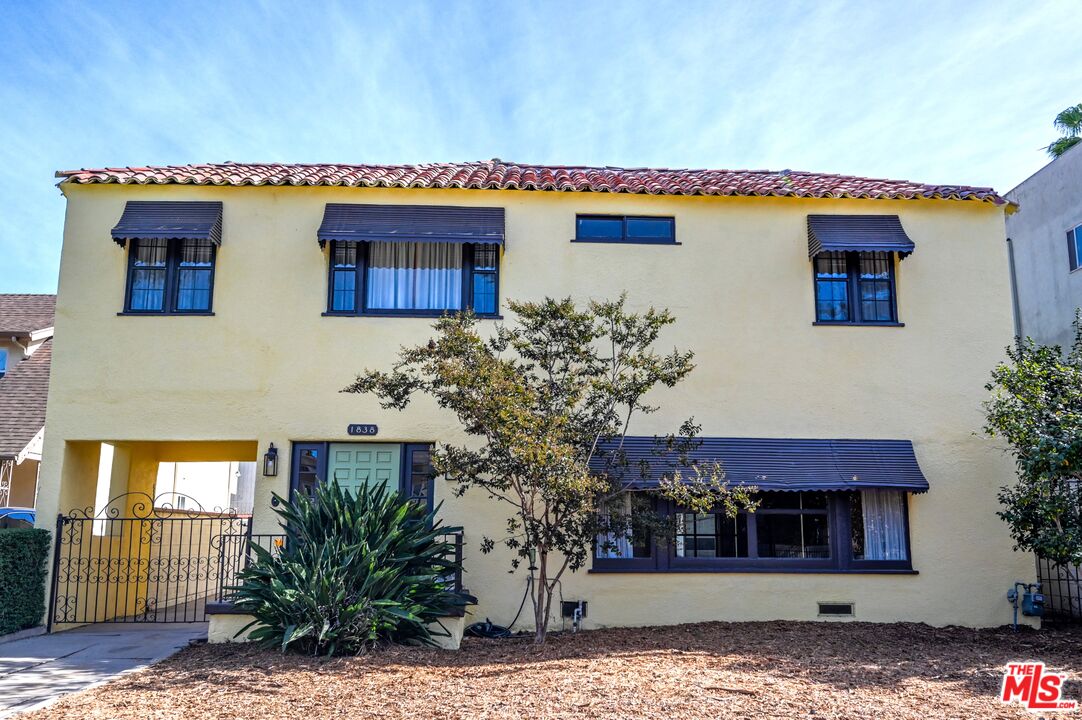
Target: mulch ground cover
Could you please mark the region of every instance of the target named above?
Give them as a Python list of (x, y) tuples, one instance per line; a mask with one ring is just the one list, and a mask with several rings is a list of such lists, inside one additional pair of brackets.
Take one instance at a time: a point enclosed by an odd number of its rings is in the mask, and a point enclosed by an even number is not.
[(1018, 706), (1002, 706), (997, 697), (1005, 663), (1017, 660), (1042, 660), (1051, 670), (1070, 673), (1063, 696), (1082, 701), (1082, 632), (940, 629), (917, 624), (814, 623), (772, 622), (768, 623), (712, 623), (655, 628), (602, 630), (553, 637), (540, 649), (529, 639), (491, 640), (467, 639), (460, 652), (398, 647), (352, 658), (316, 659), (239, 645), (195, 645), (166, 661), (99, 688), (70, 696), (26, 719), (64, 718), (321, 719), (328, 718), (652, 718), (848, 718), (1037, 718)]

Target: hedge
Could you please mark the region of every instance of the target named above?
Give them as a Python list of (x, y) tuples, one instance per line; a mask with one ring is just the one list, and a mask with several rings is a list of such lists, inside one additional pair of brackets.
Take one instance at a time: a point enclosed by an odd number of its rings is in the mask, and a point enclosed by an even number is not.
[(40, 529), (0, 529), (0, 636), (39, 624), (45, 612), (46, 560), (50, 544), (50, 532)]

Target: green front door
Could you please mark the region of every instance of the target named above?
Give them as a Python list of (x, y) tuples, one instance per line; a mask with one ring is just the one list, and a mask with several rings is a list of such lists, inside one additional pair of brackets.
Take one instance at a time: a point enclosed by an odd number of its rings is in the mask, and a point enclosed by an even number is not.
[(401, 444), (354, 443), (330, 443), (329, 448), (328, 476), (336, 480), (340, 486), (356, 495), (360, 487), (365, 484), (370, 486), (385, 485), (391, 490), (398, 491), (400, 480)]

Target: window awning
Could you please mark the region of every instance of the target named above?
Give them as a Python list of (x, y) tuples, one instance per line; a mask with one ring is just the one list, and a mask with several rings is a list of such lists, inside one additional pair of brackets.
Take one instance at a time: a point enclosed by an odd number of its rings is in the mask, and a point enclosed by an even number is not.
[(222, 202), (144, 201), (128, 201), (119, 222), (112, 230), (112, 238), (123, 247), (128, 239), (209, 239), (217, 245), (221, 245), (222, 221)]
[(361, 204), (327, 204), (317, 237), (321, 247), (329, 240), (358, 242), (375, 241), (484, 243), (504, 245), (504, 207), (465, 207)]
[[(925, 493), (930, 487), (917, 462), (911, 440), (735, 438), (698, 438), (699, 444), (687, 455), (688, 460), (703, 467), (716, 461), (721, 464), (730, 485), (754, 485), (762, 491), (832, 491), (879, 488)], [(678, 464), (672, 453), (658, 454), (658, 449), (663, 447), (652, 436), (625, 437), (622, 449), (628, 465), (620, 470), (631, 488), (645, 489), (658, 486), (663, 477), (671, 477)], [(611, 460), (616, 442), (601, 445), (605, 455), (593, 461), (595, 471), (602, 472)], [(682, 467), (681, 476), (692, 477), (694, 471), (689, 467)]]
[(898, 252), (903, 257), (914, 251), (915, 245), (905, 232), (897, 215), (808, 215), (808, 235), (809, 257), (814, 257), (824, 251), (873, 251)]

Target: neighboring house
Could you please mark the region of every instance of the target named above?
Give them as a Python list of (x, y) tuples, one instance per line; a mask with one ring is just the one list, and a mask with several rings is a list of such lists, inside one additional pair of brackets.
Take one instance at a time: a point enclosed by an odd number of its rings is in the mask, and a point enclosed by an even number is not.
[(1023, 337), (1028, 336), (1043, 344), (1058, 344), (1067, 349), (1074, 340), (1073, 324), (1076, 310), (1082, 307), (1082, 143), (1051, 162), (1006, 195), (1009, 200), (1018, 204), (1020, 209), (1007, 217), (1007, 233), (1013, 252), (1014, 279), (1016, 284), (1018, 332)]
[[(1006, 591), (1035, 572), (1031, 555), (1014, 552), (1006, 525), (997, 516), (996, 490), (1015, 478), (1011, 458), (979, 433), (985, 381), (1013, 335), (1003, 198), (988, 189), (797, 172), (672, 170), (531, 166), (493, 162), (392, 166), (230, 164), (60, 172), (67, 207), (58, 304), (58, 341), (39, 503), (39, 526), (53, 529), (57, 514), (127, 493), (153, 493), (163, 462), (258, 462), (253, 520), (211, 531), (210, 546), (157, 542), (150, 565), (223, 568), (236, 538), (280, 533), (271, 493), (303, 492), (331, 476), (347, 486), (378, 481), (441, 504), (447, 523), (464, 526), (466, 583), (478, 600), (475, 615), (509, 623), (528, 588), (525, 567), (510, 573), (508, 551), (479, 552), (482, 537), (503, 537), (507, 509), (476, 491), (457, 498), (446, 481), (432, 476), (427, 455), (432, 444), (466, 439), (454, 418), (422, 398), (403, 412), (384, 411), (374, 397), (340, 393), (360, 369), (390, 367), (400, 346), (426, 342), (434, 316), (469, 306), (491, 332), (513, 298), (615, 298), (626, 290), (632, 308), (668, 307), (678, 319), (662, 341), (695, 351), (697, 368), (683, 384), (650, 396), (661, 410), (640, 420), (627, 447), (649, 462), (649, 440), (694, 415), (706, 439), (699, 456), (722, 461), (732, 482), (754, 482), (764, 493), (755, 514), (688, 516), (675, 507), (681, 534), (675, 543), (633, 543), (562, 580), (561, 599), (588, 602), (585, 627), (830, 617), (994, 627), (1011, 621)], [(86, 622), (130, 614), (159, 619), (165, 603), (191, 602), (192, 592), (150, 587), (141, 537), (122, 518), (144, 529), (147, 512), (125, 495), (113, 505), (116, 518), (60, 520), (62, 580), (54, 600), (56, 623)], [(68, 522), (94, 522), (99, 544), (138, 576), (120, 609), (86, 610), (87, 584), (118, 581), (72, 575), (77, 553), (93, 553)], [(217, 516), (193, 513), (192, 523), (219, 523)], [(220, 574), (196, 574), (212, 591)], [(645, 484), (658, 483), (666, 468), (658, 466)]]
[(41, 455), (49, 380), (55, 295), (0, 294), (0, 526), (27, 519), (32, 522)]

